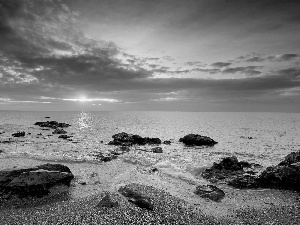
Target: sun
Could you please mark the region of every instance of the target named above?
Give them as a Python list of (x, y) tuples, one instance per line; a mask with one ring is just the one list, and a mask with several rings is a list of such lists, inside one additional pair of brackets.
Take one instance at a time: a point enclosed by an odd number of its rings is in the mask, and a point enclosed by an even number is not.
[(86, 102), (87, 100), (87, 98), (86, 97), (83, 97), (79, 98), (79, 101), (82, 102)]

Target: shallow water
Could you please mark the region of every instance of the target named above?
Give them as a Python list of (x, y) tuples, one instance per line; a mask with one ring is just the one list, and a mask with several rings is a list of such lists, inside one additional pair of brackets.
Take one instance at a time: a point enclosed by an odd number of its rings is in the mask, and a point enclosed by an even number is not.
[[(292, 151), (300, 150), (300, 131), (299, 127), (300, 121), (300, 114), (284, 113), (214, 113), (192, 112), (30, 112), (0, 111), (0, 149), (5, 152), (0, 154), (1, 158), (9, 156), (19, 156), (39, 159), (77, 161), (90, 161), (97, 162), (94, 154), (111, 150), (116, 147), (105, 145), (110, 141), (113, 134), (124, 132), (151, 137), (157, 137), (163, 140), (172, 140), (171, 145), (161, 145), (165, 153), (160, 154), (150, 153), (133, 149), (132, 151), (121, 156), (127, 162), (149, 166), (159, 163), (165, 163), (186, 170), (192, 171), (196, 168), (209, 166), (214, 162), (225, 156), (235, 155), (241, 160), (258, 163), (264, 166), (276, 164)], [(70, 128), (65, 128), (69, 135), (73, 135), (73, 141), (58, 139), (58, 135), (49, 136), (53, 130), (44, 130), (38, 126), (32, 125), (38, 121), (46, 121), (53, 120), (71, 124)], [(186, 147), (177, 140), (190, 132), (208, 136), (219, 142), (213, 147)], [(27, 135), (23, 138), (14, 138), (10, 135), (18, 131), (25, 131)], [(151, 146), (143, 146), (136, 149), (151, 148)], [(8, 140), (12, 142), (3, 143)]]

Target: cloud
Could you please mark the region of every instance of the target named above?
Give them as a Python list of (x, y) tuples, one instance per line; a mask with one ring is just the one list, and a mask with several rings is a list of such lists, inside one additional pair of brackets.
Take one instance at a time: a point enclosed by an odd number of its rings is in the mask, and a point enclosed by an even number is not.
[(287, 54), (272, 55), (266, 56), (261, 56), (255, 55), (253, 56), (252, 54), (244, 56), (241, 56), (236, 58), (238, 62), (262, 62), (266, 61), (273, 62), (290, 62), (295, 61), (300, 59), (300, 55), (299, 54), (289, 53)]
[(232, 64), (233, 63), (221, 62), (218, 62), (211, 64), (211, 66), (219, 68), (226, 67)]
[(281, 55), (271, 56), (267, 57), (266, 59), (272, 62), (276, 62), (289, 61), (298, 60), (300, 59), (300, 55), (298, 54), (279, 54)]
[(61, 100), (66, 101), (81, 102), (93, 102), (97, 101), (97, 102), (101, 101), (99, 102), (104, 102), (115, 103), (120, 102), (119, 100), (115, 99), (94, 99), (84, 98), (80, 98), (78, 99), (63, 99)]
[(252, 57), (248, 58), (244, 61), (247, 62), (262, 62), (266, 60), (265, 58), (257, 56)]
[(244, 74), (252, 76), (253, 75), (257, 75), (261, 74), (261, 72), (255, 69), (262, 68), (259, 66), (248, 66), (246, 67), (239, 67), (227, 68), (223, 70), (222, 69), (222, 73), (227, 74), (244, 73)]

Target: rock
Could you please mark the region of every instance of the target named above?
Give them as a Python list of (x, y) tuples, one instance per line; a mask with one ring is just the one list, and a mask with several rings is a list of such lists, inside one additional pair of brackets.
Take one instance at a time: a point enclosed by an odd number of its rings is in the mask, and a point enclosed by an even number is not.
[(97, 207), (104, 207), (111, 208), (116, 207), (120, 204), (117, 202), (112, 200), (109, 194), (107, 193), (101, 200), (97, 205)]
[(62, 135), (61, 135), (57, 138), (67, 139), (72, 137), (74, 136)]
[(71, 173), (71, 171), (67, 166), (60, 164), (54, 164), (46, 163), (48, 164), (44, 164), (37, 166), (37, 168), (46, 170), (51, 171), (64, 172)]
[(152, 148), (151, 151), (154, 153), (163, 153), (163, 151), (161, 147), (154, 147), (156, 148)]
[(239, 176), (227, 182), (227, 184), (236, 188), (242, 189), (247, 188), (258, 188), (260, 186), (258, 181), (256, 177), (252, 176), (247, 174), (248, 175), (245, 175)]
[(14, 137), (24, 137), (25, 136), (25, 132), (18, 132), (11, 135)]
[(294, 190), (300, 192), (300, 151), (296, 151), (298, 152), (293, 152), (287, 155), (283, 161), (281, 162), (276, 166), (267, 167), (259, 176), (257, 179), (258, 182), (260, 187), (281, 189)]
[(247, 162), (243, 161), (239, 162), (237, 158), (238, 157), (233, 156), (231, 157), (226, 157), (222, 159), (219, 163), (213, 163), (213, 166), (210, 168), (205, 170), (202, 174), (203, 177), (210, 180), (216, 180), (214, 179), (221, 180), (225, 180), (226, 182), (230, 181), (235, 178), (242, 177), (245, 172), (245, 169), (247, 169), (247, 173), (252, 173), (249, 171), (253, 171), (255, 164), (251, 164)]
[(217, 202), (220, 202), (222, 198), (226, 197), (225, 196), (225, 195), (224, 191), (223, 191), (217, 187), (213, 185), (198, 185), (194, 193), (198, 195), (203, 198), (207, 198)]
[(54, 130), (55, 131), (51, 133), (53, 134), (66, 134), (67, 132), (66, 131), (62, 129), (57, 128)]
[(48, 116), (46, 117), (44, 118), (51, 118)]
[(279, 166), (274, 166), (266, 168), (266, 170), (262, 172), (260, 176), (259, 175), (258, 180), (260, 187), (274, 188), (279, 189), (288, 189), (298, 191), (300, 191), (300, 172), (299, 167), (289, 166), (283, 166), (277, 165)]
[(212, 146), (218, 143), (209, 137), (196, 134), (189, 134), (185, 136), (184, 137), (179, 139), (179, 142), (183, 142), (186, 145), (195, 146), (193, 145), (200, 146), (204, 145), (208, 146)]
[(103, 153), (105, 154), (98, 152), (100, 153), (95, 154), (94, 157), (98, 160), (102, 161), (103, 162), (108, 162), (112, 160), (117, 158), (119, 156), (109, 153)]
[(163, 143), (163, 144), (168, 145), (172, 144), (171, 143), (171, 141), (169, 140), (165, 140)]
[(298, 152), (293, 152), (287, 155), (283, 161), (278, 164), (279, 166), (283, 166), (284, 165), (289, 166), (291, 164), (295, 163), (300, 162), (300, 151), (296, 151)]
[(71, 126), (70, 124), (62, 123), (60, 123), (56, 121), (48, 121), (44, 122), (37, 122), (33, 125), (37, 125), (41, 127), (48, 127), (54, 129), (59, 128), (63, 128)]
[(108, 145), (118, 145), (127, 146), (136, 145), (140, 145), (151, 144), (149, 145), (157, 144), (161, 144), (161, 140), (158, 138), (152, 138), (146, 137), (144, 138), (138, 135), (128, 134), (124, 132), (113, 135), (112, 137), (114, 140), (109, 142)]
[(151, 167), (149, 170), (150, 173), (154, 173), (160, 171), (155, 167)]
[(74, 177), (69, 168), (63, 165), (57, 164), (46, 164), (35, 167), (22, 169), (15, 169), (3, 171), (0, 171), (0, 191), (1, 195), (9, 197), (12, 196), (23, 197), (34, 196), (41, 197), (49, 193), (51, 187), (58, 185), (64, 185), (69, 186), (71, 181)]
[(118, 192), (127, 198), (129, 202), (130, 202), (141, 208), (143, 208), (149, 210), (153, 210), (153, 208), (154, 208), (150, 198), (147, 196), (132, 189), (127, 186), (125, 186), (119, 188)]

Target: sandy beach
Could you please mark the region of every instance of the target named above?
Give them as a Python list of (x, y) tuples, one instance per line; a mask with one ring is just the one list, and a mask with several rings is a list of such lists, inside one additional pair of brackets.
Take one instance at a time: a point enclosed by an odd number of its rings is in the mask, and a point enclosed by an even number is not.
[[(64, 193), (57, 194), (50, 197), (15, 200), (1, 200), (0, 217), (2, 224), (299, 224), (300, 220), (298, 216), (299, 210), (299, 196), (296, 192), (265, 189), (251, 190), (241, 190), (232, 188), (226, 185), (218, 185), (225, 193), (225, 197), (220, 203), (199, 197), (193, 193), (197, 184), (202, 184), (207, 181), (194, 178), (182, 173), (171, 173), (169, 169), (160, 168), (157, 172), (150, 172), (151, 168), (127, 162), (122, 159), (117, 159), (106, 163), (89, 163), (83, 162), (75, 163), (46, 161), (49, 163), (58, 163), (68, 166), (75, 176), (68, 191)], [(126, 200), (117, 190), (123, 185), (128, 185), (152, 198), (154, 210), (150, 211), (139, 208)], [(0, 170), (15, 168), (31, 167), (45, 163), (44, 161), (22, 158), (1, 158), (0, 163)], [(108, 208), (96, 206), (107, 193), (118, 203), (118, 207)]]

